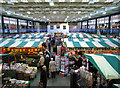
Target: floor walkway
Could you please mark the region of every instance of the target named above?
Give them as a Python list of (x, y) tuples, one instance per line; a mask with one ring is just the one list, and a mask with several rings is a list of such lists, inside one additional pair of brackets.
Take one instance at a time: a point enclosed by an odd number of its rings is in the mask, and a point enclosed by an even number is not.
[(54, 79), (50, 78), (52, 79), (49, 79), (47, 84), (48, 88), (50, 87), (53, 88), (59, 88), (57, 87), (64, 88), (70, 88), (70, 81), (69, 77), (66, 76), (66, 77), (60, 75), (56, 75), (56, 78)]
[[(61, 74), (58, 75), (57, 73), (55, 79), (50, 78), (50, 79), (47, 80), (47, 88), (70, 88), (70, 78), (66, 76), (65, 77), (60, 75)], [(34, 81), (31, 82), (30, 87), (31, 88), (35, 88), (33, 87), (37, 88), (40, 88), (39, 84), (40, 78), (40, 71), (38, 71), (38, 74)]]

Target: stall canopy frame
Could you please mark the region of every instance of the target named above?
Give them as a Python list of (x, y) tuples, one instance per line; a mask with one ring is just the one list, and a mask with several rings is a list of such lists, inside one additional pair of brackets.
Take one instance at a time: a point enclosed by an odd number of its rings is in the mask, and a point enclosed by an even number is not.
[(120, 79), (120, 65), (119, 67), (120, 63), (120, 57), (119, 59), (120, 55), (120, 54), (84, 54), (89, 60), (97, 69), (105, 79)]

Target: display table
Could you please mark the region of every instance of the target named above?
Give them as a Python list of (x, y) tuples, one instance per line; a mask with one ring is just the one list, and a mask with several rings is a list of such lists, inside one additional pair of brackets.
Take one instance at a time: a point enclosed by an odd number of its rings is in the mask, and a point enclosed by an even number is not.
[(32, 67), (27, 65), (29, 64), (18, 63), (12, 64), (10, 64), (10, 68), (7, 63), (4, 63), (3, 65), (3, 69), (4, 77), (9, 77), (16, 78), (20, 80), (23, 80), (30, 81), (30, 79), (34, 79), (37, 73), (37, 67)]
[(8, 82), (7, 81), (3, 87), (4, 88), (13, 88), (11, 87), (15, 88), (17, 87), (18, 88), (30, 88), (30, 81), (19, 80), (15, 79), (10, 79)]

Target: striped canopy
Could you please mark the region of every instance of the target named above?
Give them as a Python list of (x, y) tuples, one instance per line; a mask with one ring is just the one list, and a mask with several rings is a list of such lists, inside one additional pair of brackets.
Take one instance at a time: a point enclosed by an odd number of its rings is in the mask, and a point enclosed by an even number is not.
[(120, 45), (120, 39), (114, 39), (116, 38), (110, 39), (101, 39), (103, 38), (99, 39), (73, 39), (65, 38), (64, 41), (66, 44), (66, 46), (70, 48), (71, 47), (119, 47)]
[(9, 38), (16, 38), (14, 39), (19, 38), (25, 38), (23, 39), (30, 38), (42, 38), (48, 34), (45, 33), (32, 33), (28, 34), (20, 34), (22, 35), (18, 34), (14, 36), (9, 36)]
[(120, 55), (120, 54), (84, 54), (89, 60), (97, 69), (105, 79), (120, 79), (120, 65), (119, 67), (120, 63), (120, 57), (119, 59)]
[(45, 41), (44, 37), (43, 39), (0, 39), (0, 47), (37, 47), (41, 44), (40, 43)]
[(106, 37), (102, 35), (101, 36), (99, 35), (86, 33), (67, 33), (67, 36), (73, 38), (77, 38), (75, 37), (80, 38), (100, 38), (98, 37), (102, 38), (100, 37)]

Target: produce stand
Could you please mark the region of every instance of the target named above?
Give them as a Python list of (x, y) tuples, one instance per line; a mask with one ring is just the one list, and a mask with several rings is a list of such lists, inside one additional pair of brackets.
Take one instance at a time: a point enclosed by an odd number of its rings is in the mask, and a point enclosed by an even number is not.
[[(10, 63), (10, 68), (7, 63), (4, 63), (3, 66), (3, 73), (5, 74), (4, 77), (8, 77), (15, 78), (19, 80), (24, 80), (31, 81), (29, 80), (34, 79), (37, 74), (37, 67), (29, 67), (28, 64), (18, 63), (13, 64), (15, 65), (11, 64)], [(13, 72), (15, 73), (10, 73)]]
[(119, 39), (74, 39), (64, 38), (64, 41), (66, 46), (68, 50), (75, 51), (79, 51), (77, 50), (81, 51), (85, 51), (86, 52), (87, 51), (89, 53), (120, 53), (119, 49), (120, 49), (119, 45), (120, 45)]
[(30, 88), (30, 81), (19, 80), (15, 79), (11, 79), (4, 84), (6, 85), (3, 85), (3, 88), (10, 88), (14, 87), (17, 88), (15, 87), (20, 88)]

